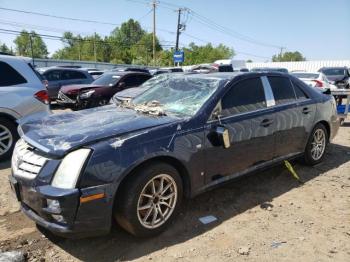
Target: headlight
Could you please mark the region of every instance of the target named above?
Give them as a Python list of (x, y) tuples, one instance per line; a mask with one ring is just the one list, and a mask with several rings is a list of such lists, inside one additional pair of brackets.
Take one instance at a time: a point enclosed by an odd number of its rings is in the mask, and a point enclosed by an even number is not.
[(52, 182), (52, 186), (59, 188), (67, 189), (71, 189), (75, 188), (79, 175), (84, 164), (91, 151), (90, 149), (79, 149), (68, 154), (62, 161), (58, 169), (55, 174)]
[(96, 90), (92, 90), (85, 92), (79, 95), (81, 96), (78, 96), (82, 99), (85, 99), (90, 97), (95, 91)]

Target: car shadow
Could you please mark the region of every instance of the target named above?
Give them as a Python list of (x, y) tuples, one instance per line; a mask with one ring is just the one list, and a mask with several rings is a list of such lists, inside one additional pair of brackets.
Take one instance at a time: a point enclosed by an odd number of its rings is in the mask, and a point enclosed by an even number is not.
[[(302, 186), (289, 172), (282, 164), (266, 171), (247, 176), (233, 182), (189, 200), (185, 200), (178, 218), (174, 222), (165, 232), (156, 237), (149, 239), (139, 239), (132, 236), (119, 228), (113, 229), (111, 233), (106, 236), (84, 239), (50, 239), (71, 255), (83, 261), (120, 261), (136, 259), (161, 249), (182, 243), (188, 240), (198, 236), (245, 211), (257, 206), (270, 206), (270, 202), (275, 198), (289, 191), (294, 188)], [(303, 182), (309, 181), (319, 176), (332, 169), (336, 168), (350, 160), (350, 147), (331, 144), (325, 158), (324, 162), (314, 167), (303, 166), (298, 160), (291, 162)], [(197, 219), (207, 215), (214, 215), (218, 220), (208, 225), (204, 225)]]
[(0, 170), (4, 170), (10, 168), (11, 167), (11, 163), (8, 159), (7, 161), (1, 162), (0, 163)]

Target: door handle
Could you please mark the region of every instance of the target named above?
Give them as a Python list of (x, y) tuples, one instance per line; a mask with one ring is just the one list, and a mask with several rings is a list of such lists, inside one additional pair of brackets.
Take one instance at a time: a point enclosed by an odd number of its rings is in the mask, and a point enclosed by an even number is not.
[(312, 111), (308, 109), (310, 108), (306, 107), (304, 108), (303, 108), (302, 112), (303, 114), (307, 114), (311, 112)]
[(273, 119), (264, 119), (260, 124), (260, 126), (264, 127), (268, 127), (269, 126), (274, 122)]

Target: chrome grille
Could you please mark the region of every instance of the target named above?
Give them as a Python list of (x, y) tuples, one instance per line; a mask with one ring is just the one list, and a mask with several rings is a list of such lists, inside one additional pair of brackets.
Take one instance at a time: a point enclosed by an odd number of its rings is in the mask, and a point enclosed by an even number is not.
[(49, 159), (39, 155), (34, 152), (33, 148), (29, 145), (21, 138), (17, 143), (14, 150), (12, 158), (12, 168), (14, 176), (29, 179), (34, 179), (39, 173), (43, 167)]

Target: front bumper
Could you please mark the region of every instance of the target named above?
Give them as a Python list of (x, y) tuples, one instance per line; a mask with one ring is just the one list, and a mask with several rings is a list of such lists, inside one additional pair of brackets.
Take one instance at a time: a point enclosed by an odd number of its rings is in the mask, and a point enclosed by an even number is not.
[[(110, 231), (112, 220), (112, 216), (113, 198), (111, 192), (111, 185), (104, 185), (90, 188), (80, 189), (61, 189), (53, 187), (49, 185), (39, 186), (32, 186), (28, 181), (20, 180), (12, 175), (9, 178), (11, 186), (21, 204), (21, 208), (22, 212), (39, 225), (57, 235), (70, 238), (76, 238), (106, 234)], [(102, 199), (95, 200), (88, 202), (81, 203), (80, 199), (85, 196), (92, 195), (102, 193), (106, 196)], [(60, 208), (51, 208), (48, 204), (48, 199), (58, 201)], [(57, 219), (58, 216), (62, 219)]]

